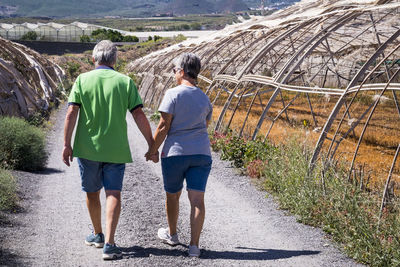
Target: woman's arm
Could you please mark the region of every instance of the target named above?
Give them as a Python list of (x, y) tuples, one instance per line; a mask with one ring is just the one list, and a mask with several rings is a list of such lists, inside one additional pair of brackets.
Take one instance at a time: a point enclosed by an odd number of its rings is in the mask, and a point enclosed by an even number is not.
[(161, 116), (159, 124), (156, 130), (155, 131), (154, 138), (154, 142), (150, 148), (147, 157), (158, 154), (158, 150), (161, 145), (165, 139), (169, 131), (173, 117), (173, 115), (168, 113), (162, 112), (160, 112)]

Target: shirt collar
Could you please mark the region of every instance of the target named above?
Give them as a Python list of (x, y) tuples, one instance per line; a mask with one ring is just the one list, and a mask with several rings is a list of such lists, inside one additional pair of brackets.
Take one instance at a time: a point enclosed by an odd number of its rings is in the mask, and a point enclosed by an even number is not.
[(108, 69), (113, 70), (115, 69), (109, 66), (104, 65), (100, 65), (96, 67), (96, 71), (98, 69)]

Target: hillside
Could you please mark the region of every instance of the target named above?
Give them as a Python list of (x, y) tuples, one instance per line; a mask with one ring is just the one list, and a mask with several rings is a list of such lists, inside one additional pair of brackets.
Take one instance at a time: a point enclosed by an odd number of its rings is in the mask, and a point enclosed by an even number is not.
[(190, 13), (193, 14), (200, 14), (211, 13), (215, 12), (215, 8), (213, 4), (209, 2), (202, 0), (173, 0), (163, 11), (167, 13), (172, 13), (175, 15), (182, 15)]
[(215, 7), (218, 12), (232, 12), (247, 10), (248, 8), (248, 6), (241, 0), (222, 0), (217, 2)]
[[(142, 17), (151, 16), (161, 13), (174, 11), (177, 15), (188, 14), (196, 14), (222, 12), (232, 12), (246, 10), (249, 8), (259, 7), (261, 1), (257, 0), (189, 0), (185, 1), (181, 0), (105, 0), (100, 2), (95, 0), (71, 0), (67, 1), (61, 0), (38, 0), (34, 1), (28, 0), (0, 0), (0, 16), (32, 16), (65, 17), (84, 17), (107, 16), (137, 16)], [(271, 5), (277, 7), (281, 7), (289, 5), (298, 1), (294, 0), (267, 0), (265, 5)]]

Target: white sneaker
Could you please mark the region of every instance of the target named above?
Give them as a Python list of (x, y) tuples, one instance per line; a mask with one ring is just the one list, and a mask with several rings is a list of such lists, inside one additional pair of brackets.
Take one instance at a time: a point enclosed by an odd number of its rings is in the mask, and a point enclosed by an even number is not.
[(200, 249), (195, 245), (191, 246), (193, 245), (189, 245), (189, 252), (188, 252), (190, 257), (199, 257), (201, 253)]
[(169, 229), (167, 228), (160, 228), (158, 231), (158, 236), (163, 242), (168, 244), (172, 246), (174, 246), (180, 244), (177, 233), (171, 236), (169, 233)]

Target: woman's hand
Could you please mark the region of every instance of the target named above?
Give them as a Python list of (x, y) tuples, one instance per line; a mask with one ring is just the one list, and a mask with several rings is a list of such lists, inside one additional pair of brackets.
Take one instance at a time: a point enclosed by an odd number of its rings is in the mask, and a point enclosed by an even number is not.
[(155, 163), (159, 162), (159, 152), (157, 151), (156, 153), (152, 153), (148, 152), (145, 154), (146, 160), (147, 161), (151, 160), (152, 161)]

